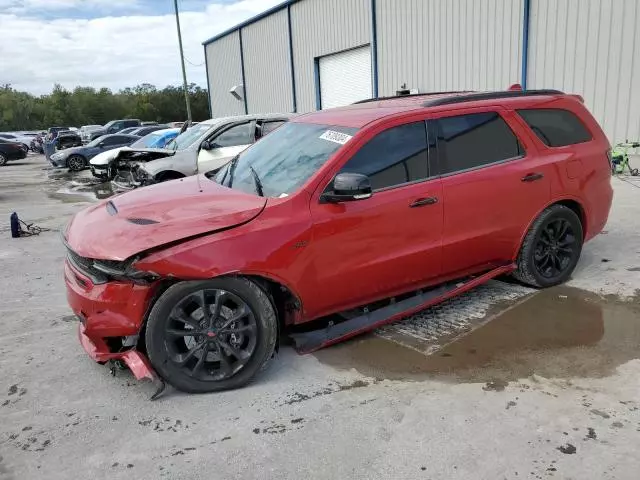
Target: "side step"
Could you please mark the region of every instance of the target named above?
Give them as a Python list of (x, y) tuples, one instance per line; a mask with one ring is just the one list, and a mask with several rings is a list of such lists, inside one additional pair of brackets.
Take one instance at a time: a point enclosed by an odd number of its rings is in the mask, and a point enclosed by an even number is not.
[(500, 275), (509, 273), (516, 269), (515, 263), (496, 268), (478, 277), (472, 277), (442, 284), (429, 290), (418, 290), (414, 296), (383, 307), (337, 324), (331, 324), (325, 328), (308, 332), (291, 334), (294, 341), (296, 350), (300, 353), (310, 353), (319, 349), (332, 345), (381, 326), (396, 321), (472, 289)]

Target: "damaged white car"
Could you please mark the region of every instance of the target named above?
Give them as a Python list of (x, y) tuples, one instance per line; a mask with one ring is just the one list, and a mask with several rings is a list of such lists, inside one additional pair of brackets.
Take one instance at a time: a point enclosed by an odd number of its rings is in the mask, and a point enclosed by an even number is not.
[(115, 190), (126, 190), (142, 186), (185, 177), (217, 169), (255, 142), (292, 118), (293, 114), (261, 114), (219, 118), (205, 121), (193, 126), (178, 136), (163, 149), (136, 149), (132, 148), (122, 149), (109, 163), (107, 171)]

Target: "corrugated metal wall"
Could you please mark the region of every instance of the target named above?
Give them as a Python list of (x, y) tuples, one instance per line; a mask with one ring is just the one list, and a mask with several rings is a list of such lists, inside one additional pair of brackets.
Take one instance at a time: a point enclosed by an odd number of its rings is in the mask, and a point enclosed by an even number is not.
[(586, 104), (603, 127), (611, 142), (640, 139), (640, 0), (532, 0), (530, 49), (528, 83), (529, 88), (555, 88), (583, 95)]
[(206, 46), (206, 54), (207, 58), (211, 105), (213, 117), (231, 115), (244, 114), (244, 103), (235, 99), (228, 91), (235, 85), (242, 84), (242, 70), (240, 53), (239, 32), (235, 31)]
[(476, 90), (488, 90), (503, 89), (520, 80), (521, 60), (523, 0), (376, 0), (379, 76), (379, 96), (392, 95), (405, 82), (409, 88), (418, 88), (422, 92), (471, 89)]
[(370, 43), (371, 19), (370, 0), (305, 0), (291, 5), (292, 33), (296, 82), (296, 89), (299, 113), (315, 110), (314, 58)]
[(287, 9), (284, 9), (242, 29), (245, 69), (245, 77), (248, 107), (248, 111), (252, 113), (291, 112), (293, 108), (292, 87), (290, 68)]

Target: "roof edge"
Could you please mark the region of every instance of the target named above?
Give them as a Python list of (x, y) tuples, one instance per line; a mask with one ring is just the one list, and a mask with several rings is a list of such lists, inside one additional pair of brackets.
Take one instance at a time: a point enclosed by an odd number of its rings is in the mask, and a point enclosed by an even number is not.
[(267, 17), (284, 9), (301, 0), (286, 0), (281, 3), (259, 14), (216, 35), (201, 43), (204, 47), (218, 40), (247, 26), (257, 22)]

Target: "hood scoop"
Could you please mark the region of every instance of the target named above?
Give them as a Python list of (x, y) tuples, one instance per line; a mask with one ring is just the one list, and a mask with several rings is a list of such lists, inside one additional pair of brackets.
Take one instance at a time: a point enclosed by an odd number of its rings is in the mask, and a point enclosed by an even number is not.
[(160, 222), (151, 219), (143, 218), (127, 218), (127, 221), (134, 224), (139, 225), (147, 225), (156, 224)]

